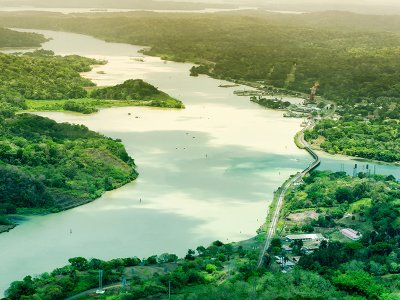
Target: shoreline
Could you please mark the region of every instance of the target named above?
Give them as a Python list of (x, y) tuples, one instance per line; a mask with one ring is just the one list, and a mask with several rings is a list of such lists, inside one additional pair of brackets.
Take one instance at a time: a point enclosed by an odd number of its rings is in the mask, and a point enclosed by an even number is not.
[(387, 165), (391, 166), (400, 167), (400, 162), (388, 162), (370, 159), (359, 157), (351, 156), (344, 154), (339, 153), (335, 154), (331, 154), (319, 148), (317, 148), (313, 146), (310, 148), (317, 152), (323, 156), (330, 158), (337, 158), (345, 160), (353, 160), (362, 162), (366, 163), (370, 162), (371, 163), (383, 165)]
[[(95, 201), (103, 197), (107, 192), (111, 192), (119, 189), (137, 180), (139, 174), (136, 169), (134, 169), (136, 173), (135, 177), (112, 189), (104, 191), (101, 195), (93, 199), (82, 199), (74, 203), (72, 202), (62, 207), (45, 208), (41, 209), (41, 208), (32, 209), (23, 207), (18, 209), (23, 210), (27, 210), (26, 214), (23, 212), (7, 215), (8, 214), (0, 215), (8, 219), (11, 224), (7, 225), (0, 225), (0, 235), (4, 233), (8, 232), (12, 230), (22, 223), (28, 221), (29, 217), (36, 216), (44, 216), (48, 215), (61, 213), (90, 203)], [(14, 222), (17, 218), (18, 222)], [(7, 217), (10, 216), (10, 218)]]
[(9, 232), (10, 231), (19, 225), (17, 224), (12, 224), (8, 225), (0, 225), (0, 234)]
[(370, 162), (371, 163), (383, 165), (387, 165), (391, 166), (400, 167), (400, 162), (389, 162), (374, 160), (360, 157), (356, 157), (338, 153), (339, 154), (331, 154), (323, 150), (314, 148), (315, 147), (311, 147), (313, 150), (323, 155), (324, 156), (331, 158), (337, 158), (345, 160), (353, 160), (362, 162), (366, 163)]

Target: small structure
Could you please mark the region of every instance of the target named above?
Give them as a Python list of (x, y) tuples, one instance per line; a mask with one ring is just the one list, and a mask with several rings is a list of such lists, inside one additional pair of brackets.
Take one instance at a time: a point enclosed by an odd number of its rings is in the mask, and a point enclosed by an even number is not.
[(317, 92), (320, 87), (320, 84), (317, 80), (317, 83), (316, 81), (311, 89), (310, 87), (310, 95), (309, 97), (310, 101), (315, 101), (316, 96)]
[(320, 241), (325, 240), (327, 239), (320, 234), (297, 234), (295, 235), (287, 235), (286, 238), (287, 241), (292, 242), (298, 240), (300, 240), (304, 242), (307, 241)]
[(291, 258), (291, 262), (292, 261), (296, 263), (300, 260), (301, 256), (294, 256)]
[(295, 262), (286, 257), (279, 256), (275, 256), (275, 262), (280, 265), (281, 265), (281, 268), (285, 270), (289, 270), (293, 268), (297, 263), (298, 262)]
[(105, 290), (103, 288), (103, 270), (99, 270), (99, 287), (96, 291), (96, 294), (104, 294), (105, 292)]
[(292, 247), (291, 247), (288, 245), (282, 245), (282, 250), (286, 252), (291, 252), (292, 251)]
[(359, 232), (350, 228), (343, 228), (345, 229), (341, 229), (340, 232), (347, 237), (353, 240), (359, 240), (362, 236), (363, 235)]

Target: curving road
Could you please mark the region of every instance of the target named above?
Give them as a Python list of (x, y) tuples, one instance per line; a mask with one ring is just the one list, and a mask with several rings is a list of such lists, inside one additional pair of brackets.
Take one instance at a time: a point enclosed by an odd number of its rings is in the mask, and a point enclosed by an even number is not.
[(300, 180), (311, 171), (320, 165), (321, 161), (318, 155), (311, 149), (309, 145), (304, 139), (304, 131), (313, 126), (309, 124), (309, 126), (303, 129), (297, 137), (298, 139), (298, 144), (302, 146), (314, 159), (314, 160), (306, 169), (301, 172), (296, 174), (293, 178), (284, 185), (280, 194), (278, 200), (273, 216), (267, 235), (266, 239), (259, 258), (257, 265), (257, 269), (262, 265), (265, 254), (270, 246), (273, 237), (274, 237), (281, 210), (286, 192), (294, 183)]

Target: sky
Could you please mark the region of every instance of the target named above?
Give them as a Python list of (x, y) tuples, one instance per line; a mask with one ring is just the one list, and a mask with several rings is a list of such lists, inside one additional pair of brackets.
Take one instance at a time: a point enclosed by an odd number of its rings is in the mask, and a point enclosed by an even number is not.
[[(372, 14), (395, 14), (400, 15), (400, 0), (157, 0), (155, 1), (168, 2), (181, 2), (204, 3), (219, 3), (234, 4), (239, 6), (256, 7), (268, 10), (274, 10), (306, 12), (313, 11), (340, 10)], [(111, 2), (113, 7), (118, 7), (119, 2), (135, 6), (135, 3), (141, 3), (152, 2), (148, 0), (71, 0), (67, 1), (59, 0), (0, 0), (0, 6), (6, 3), (18, 6), (18, 3), (23, 3), (33, 5), (36, 3), (48, 3), (48, 5), (54, 4), (61, 1), (63, 3), (73, 3), (78, 2), (81, 6), (85, 3), (91, 3), (90, 5), (97, 1), (102, 2)]]
[[(345, 10), (363, 13), (369, 13), (400, 14), (400, 0), (184, 0), (190, 2), (215, 3), (225, 3), (249, 6), (261, 7), (267, 9), (276, 9), (302, 11)], [(171, 1), (169, 0), (158, 0), (161, 1)], [(173, 0), (176, 1), (180, 0)]]

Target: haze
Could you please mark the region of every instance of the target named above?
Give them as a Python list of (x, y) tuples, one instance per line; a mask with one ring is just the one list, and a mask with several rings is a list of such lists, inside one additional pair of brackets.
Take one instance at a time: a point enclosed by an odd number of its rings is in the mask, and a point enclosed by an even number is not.
[(71, 0), (67, 2), (59, 0), (0, 0), (0, 7), (21, 6), (50, 7), (91, 7), (141, 9), (159, 9), (163, 10), (178, 9), (200, 9), (216, 7), (220, 8), (245, 7), (256, 7), (267, 10), (276, 11), (285, 11), (308, 12), (334, 10), (339, 10), (370, 14), (400, 14), (400, 3), (395, 0), (293, 0), (181, 0), (105, 0)]
[[(395, 0), (189, 0), (186, 2), (217, 3), (234, 4), (244, 6), (255, 6), (261, 8), (273, 10), (307, 11), (343, 10), (362, 13), (381, 14), (400, 14), (400, 2)], [(166, 0), (159, 0), (162, 1)]]

